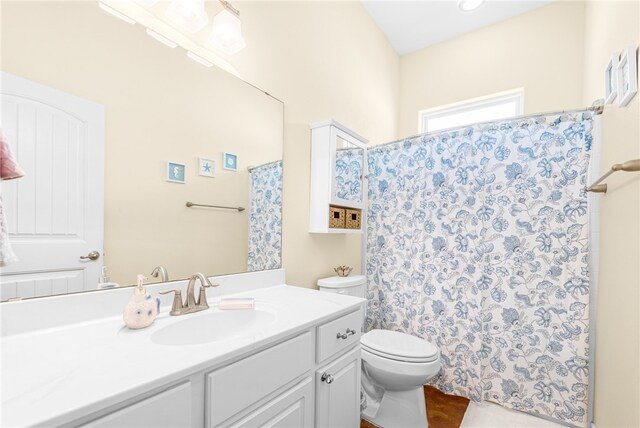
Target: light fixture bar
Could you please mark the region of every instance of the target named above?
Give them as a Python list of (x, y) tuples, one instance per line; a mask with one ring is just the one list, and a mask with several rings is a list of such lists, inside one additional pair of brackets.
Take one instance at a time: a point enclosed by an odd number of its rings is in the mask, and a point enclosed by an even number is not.
[(187, 51), (187, 56), (193, 60), (206, 67), (211, 67), (214, 65), (213, 64), (200, 56), (190, 51)]
[(120, 12), (107, 5), (102, 2), (99, 2), (99, 7), (106, 12), (119, 19), (129, 24), (136, 24), (136, 21)]
[(228, 10), (234, 14), (238, 17), (240, 16), (240, 11), (230, 4), (228, 1), (224, 0), (217, 0), (222, 4), (223, 8), (224, 8)]
[(175, 48), (179, 45), (166, 37), (148, 28), (147, 27), (146, 32), (150, 37), (151, 37), (163, 44), (171, 48)]

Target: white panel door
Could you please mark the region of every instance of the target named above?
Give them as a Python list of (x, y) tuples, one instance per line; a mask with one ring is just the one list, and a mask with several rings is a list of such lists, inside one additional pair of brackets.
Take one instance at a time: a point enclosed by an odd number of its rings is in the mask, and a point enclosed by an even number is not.
[[(18, 163), (26, 174), (23, 178), (2, 182), (2, 202), (12, 245), (20, 261), (0, 269), (0, 298), (4, 300), (15, 297), (31, 297), (95, 289), (102, 264), (104, 201), (103, 181), (104, 167), (104, 110), (103, 106), (43, 85), (3, 72), (1, 86), (1, 119), (0, 123)], [(82, 259), (94, 250), (101, 254), (97, 260)]]

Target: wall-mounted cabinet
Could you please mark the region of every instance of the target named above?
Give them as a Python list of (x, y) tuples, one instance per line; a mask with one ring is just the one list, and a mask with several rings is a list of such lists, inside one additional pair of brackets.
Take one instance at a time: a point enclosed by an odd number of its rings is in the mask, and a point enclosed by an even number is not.
[(333, 120), (311, 124), (311, 178), (310, 201), (310, 233), (362, 233), (363, 221), (363, 212), (366, 201), (366, 168), (368, 140)]

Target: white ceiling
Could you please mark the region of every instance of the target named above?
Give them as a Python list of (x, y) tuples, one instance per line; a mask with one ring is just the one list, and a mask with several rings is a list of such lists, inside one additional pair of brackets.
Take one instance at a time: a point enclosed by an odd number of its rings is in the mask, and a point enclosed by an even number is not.
[(361, 0), (365, 8), (399, 55), (404, 55), (452, 38), (510, 18), (547, 4), (553, 0), (537, 0), (487, 1), (478, 9), (468, 12), (463, 12), (458, 9), (456, 0), (423, 0), (419, 1)]

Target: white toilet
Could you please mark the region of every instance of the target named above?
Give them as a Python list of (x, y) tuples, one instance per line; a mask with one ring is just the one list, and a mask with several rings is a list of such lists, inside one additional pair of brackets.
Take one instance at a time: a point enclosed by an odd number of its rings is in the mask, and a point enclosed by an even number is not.
[[(362, 389), (366, 398), (366, 407), (363, 411), (362, 416), (377, 426), (385, 428), (423, 428), (428, 426), (424, 396), (423, 385), (440, 371), (440, 354), (438, 348), (425, 340), (405, 333), (387, 330), (373, 330), (361, 336), (362, 355)], [(318, 285), (321, 291), (365, 297), (365, 277), (361, 275), (342, 277), (336, 276), (319, 280)]]

